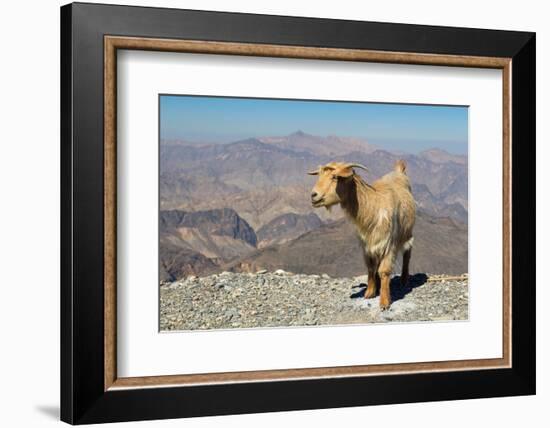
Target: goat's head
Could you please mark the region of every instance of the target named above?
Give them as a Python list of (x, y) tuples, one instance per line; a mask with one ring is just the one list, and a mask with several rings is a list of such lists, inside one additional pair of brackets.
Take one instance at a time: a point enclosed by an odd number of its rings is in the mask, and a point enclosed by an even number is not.
[(311, 197), (311, 203), (315, 208), (324, 206), (328, 208), (341, 202), (346, 193), (346, 188), (355, 173), (353, 168), (361, 168), (367, 170), (363, 165), (357, 164), (337, 162), (331, 162), (325, 165), (320, 166), (315, 170), (307, 173), (311, 175), (318, 175), (318, 179), (312, 190)]

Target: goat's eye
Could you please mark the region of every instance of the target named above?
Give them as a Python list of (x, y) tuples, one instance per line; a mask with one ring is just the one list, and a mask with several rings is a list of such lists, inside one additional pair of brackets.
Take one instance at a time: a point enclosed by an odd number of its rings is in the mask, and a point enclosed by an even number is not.
[(332, 175), (332, 180), (337, 180), (337, 176), (336, 175)]

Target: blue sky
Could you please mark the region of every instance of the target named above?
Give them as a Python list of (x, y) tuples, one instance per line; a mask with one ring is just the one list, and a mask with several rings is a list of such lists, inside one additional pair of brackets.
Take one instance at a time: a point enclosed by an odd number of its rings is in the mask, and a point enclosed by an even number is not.
[(365, 138), (371, 143), (387, 149), (400, 150), (413, 153), (435, 147), (457, 154), (467, 154), (468, 128), (468, 108), (460, 106), (441, 106), (351, 102), (311, 101), (240, 98), (160, 95), (160, 130), (161, 140), (181, 139), (200, 142), (223, 143), (253, 137), (288, 135), (298, 130), (311, 134), (323, 136), (332, 135)]

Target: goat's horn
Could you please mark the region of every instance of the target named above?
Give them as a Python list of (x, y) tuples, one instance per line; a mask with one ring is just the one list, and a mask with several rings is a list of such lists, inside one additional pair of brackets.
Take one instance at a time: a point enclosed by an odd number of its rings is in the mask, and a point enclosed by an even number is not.
[(368, 172), (369, 171), (368, 168), (361, 164), (348, 164), (347, 167), (354, 168), (359, 168), (364, 170)]
[(317, 169), (310, 171), (307, 172), (308, 175), (318, 175), (319, 173), (319, 171), (321, 167), (319, 166)]

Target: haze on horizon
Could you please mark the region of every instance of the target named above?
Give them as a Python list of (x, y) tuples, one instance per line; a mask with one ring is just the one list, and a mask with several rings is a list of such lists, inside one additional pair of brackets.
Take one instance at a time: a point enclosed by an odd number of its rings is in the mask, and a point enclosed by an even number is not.
[(442, 149), (453, 154), (466, 155), (468, 151), (468, 106), (452, 106), (334, 101), (319, 101), (178, 95), (160, 95), (160, 141), (179, 140), (204, 143), (228, 143), (248, 138), (277, 137), (287, 136), (298, 131), (317, 136), (335, 136), (360, 138), (383, 149), (416, 153), (433, 148)]

